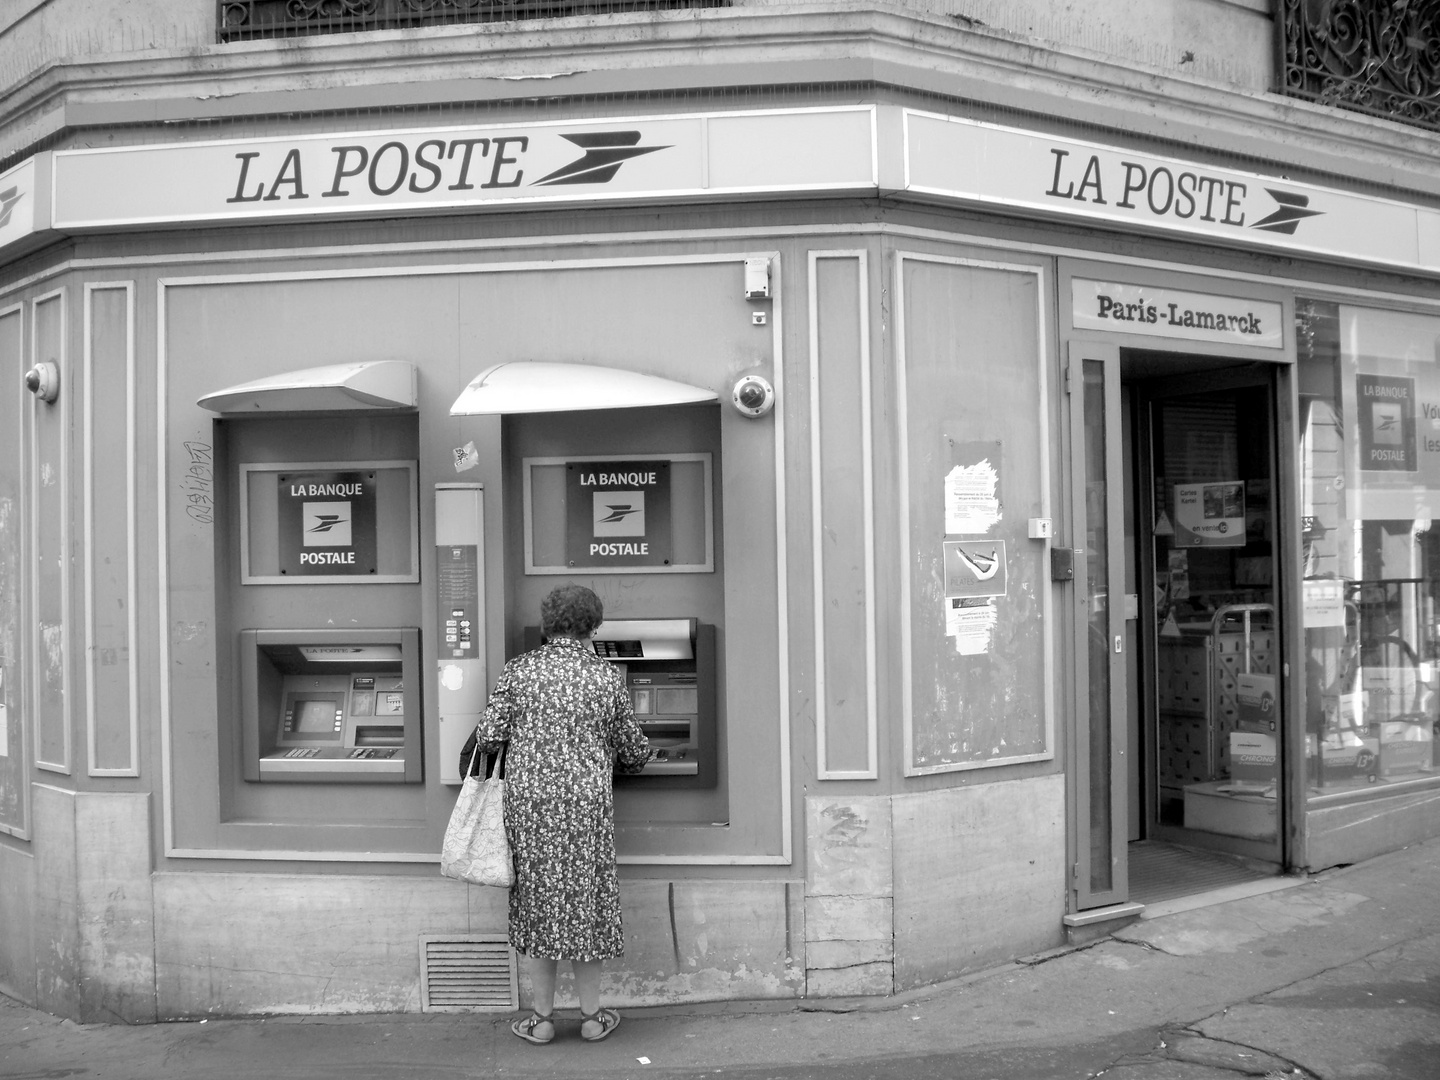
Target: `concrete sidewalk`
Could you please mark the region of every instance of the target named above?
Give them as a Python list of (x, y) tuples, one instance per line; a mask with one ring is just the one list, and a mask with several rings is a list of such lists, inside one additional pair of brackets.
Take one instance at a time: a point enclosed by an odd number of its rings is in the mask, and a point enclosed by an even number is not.
[(1180, 904), (1089, 946), (1047, 954), (941, 986), (887, 999), (728, 1004), (627, 1011), (621, 1028), (605, 1042), (589, 1045), (578, 1038), (578, 1021), (565, 1019), (555, 1042), (542, 1048), (525, 1044), (508, 1033), (508, 1016), (405, 1015), (216, 1020), (137, 1027), (81, 1026), (0, 999), (0, 1078), (96, 1077), (102, 1080), (229, 1080), (345, 1077), (349, 1080), (478, 1077), (611, 1077), (864, 1078), (1035, 1080), (1105, 1076), (1117, 1080), (1208, 1080), (1245, 1075), (1279, 1078), (1440, 1080), (1440, 841), (1430, 841), (1351, 867), (1271, 885), (1273, 891), (1183, 911)]

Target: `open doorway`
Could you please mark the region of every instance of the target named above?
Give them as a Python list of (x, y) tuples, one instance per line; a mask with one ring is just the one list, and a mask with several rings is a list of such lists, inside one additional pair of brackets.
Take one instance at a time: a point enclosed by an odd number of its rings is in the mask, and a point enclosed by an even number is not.
[(1128, 423), (1126, 589), (1135, 595), (1128, 653), (1127, 853), (1130, 900), (1151, 904), (1277, 873), (1282, 869), (1282, 663), (1281, 547), (1276, 541), (1277, 451), (1274, 368), (1269, 365), (1120, 350), (1121, 402)]
[(1278, 874), (1284, 866), (1284, 698), (1283, 691), (1285, 547), (1277, 517), (1280, 468), (1276, 365), (1200, 355), (1126, 349), (1087, 341), (1072, 343), (1068, 372), (1075, 535), (1073, 620), (1077, 729), (1070, 743), (1077, 911), (1173, 899)]

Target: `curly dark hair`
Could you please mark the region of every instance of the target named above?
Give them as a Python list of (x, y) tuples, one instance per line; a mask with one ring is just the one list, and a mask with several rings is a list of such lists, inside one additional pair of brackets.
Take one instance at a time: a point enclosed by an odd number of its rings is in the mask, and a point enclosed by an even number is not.
[(562, 636), (577, 638), (585, 638), (604, 621), (604, 609), (602, 601), (592, 590), (583, 586), (571, 584), (556, 587), (542, 601), (540, 613), (543, 633), (547, 639)]

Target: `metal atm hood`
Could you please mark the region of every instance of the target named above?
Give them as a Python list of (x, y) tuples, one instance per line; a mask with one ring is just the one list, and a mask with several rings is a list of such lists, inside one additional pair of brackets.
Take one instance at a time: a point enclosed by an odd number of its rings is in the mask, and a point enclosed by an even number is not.
[(283, 373), (215, 391), (198, 399), (197, 404), (216, 413), (277, 413), (346, 411), (376, 409), (415, 409), (418, 403), (417, 378), (415, 366), (407, 361), (388, 360), (343, 363)]
[(718, 401), (715, 391), (633, 371), (588, 364), (535, 361), (508, 361), (489, 367), (476, 376), (451, 406), (451, 415), (487, 415), (645, 407)]

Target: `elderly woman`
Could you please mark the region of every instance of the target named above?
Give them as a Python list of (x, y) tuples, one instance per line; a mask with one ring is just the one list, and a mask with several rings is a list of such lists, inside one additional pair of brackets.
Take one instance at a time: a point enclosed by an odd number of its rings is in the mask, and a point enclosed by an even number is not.
[(592, 1042), (607, 1037), (621, 1022), (616, 1010), (599, 1008), (601, 961), (624, 953), (614, 840), (612, 776), (617, 760), (622, 770), (637, 771), (651, 756), (647, 741), (635, 722), (629, 694), (617, 669), (594, 653), (588, 641), (603, 619), (603, 604), (590, 589), (570, 584), (554, 589), (541, 604), (543, 646), (509, 661), (497, 681), (477, 730), (477, 742), (489, 752), (507, 740), (505, 821), (517, 877), (509, 899), (509, 940), (525, 957), (533, 993), (533, 1014), (512, 1023), (512, 1031), (527, 1042), (548, 1043), (554, 1036), (553, 1012), (558, 960), (567, 958), (572, 964), (582, 1016), (581, 1037)]

